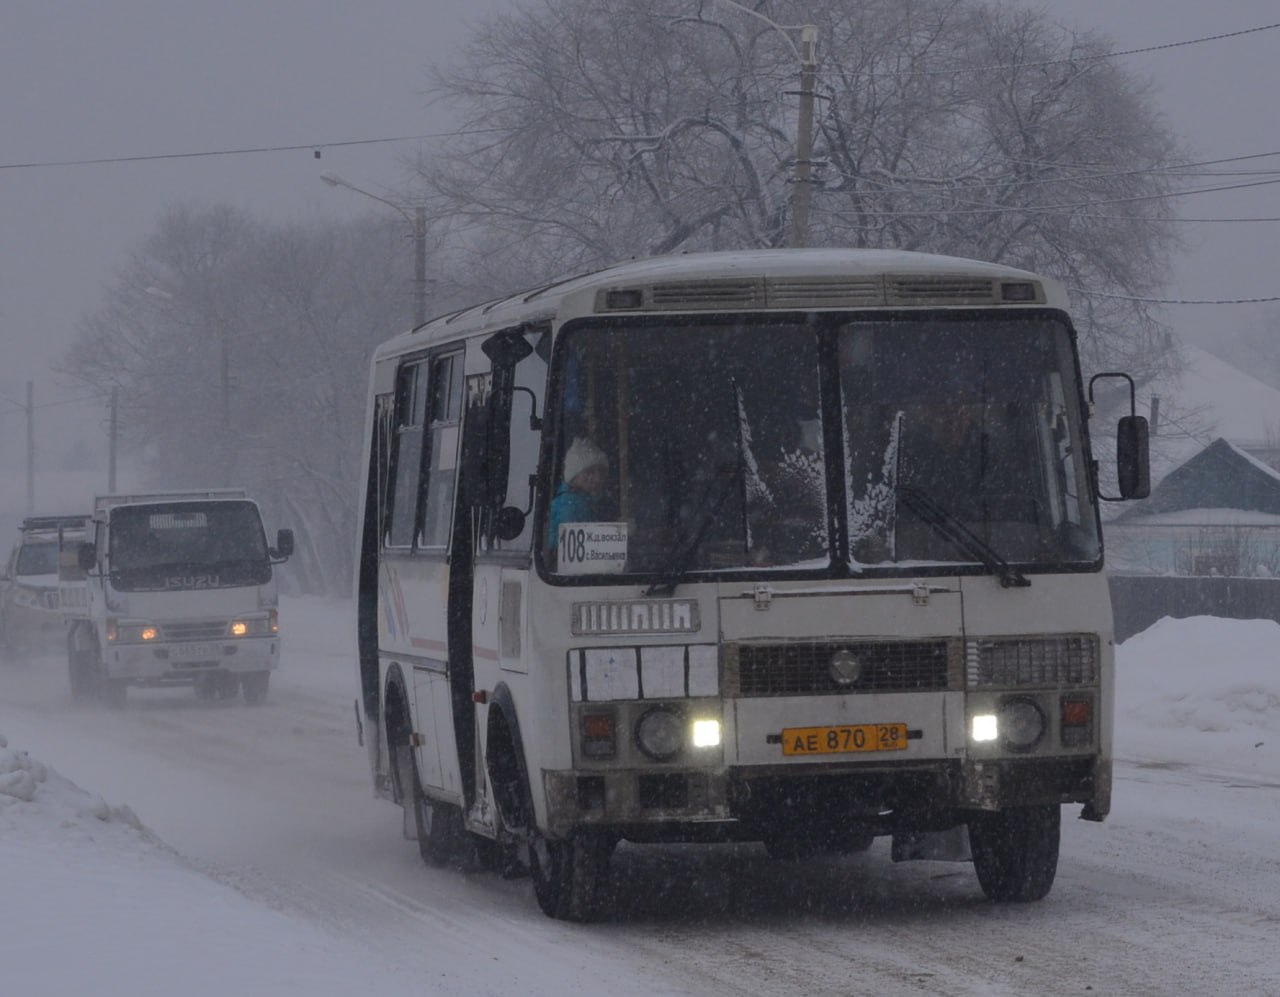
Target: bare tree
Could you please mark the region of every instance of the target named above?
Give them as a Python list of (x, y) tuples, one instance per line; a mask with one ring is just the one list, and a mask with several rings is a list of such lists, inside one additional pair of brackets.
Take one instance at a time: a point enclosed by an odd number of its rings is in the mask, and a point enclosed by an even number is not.
[(797, 60), (789, 25), (814, 23), (820, 40), (815, 159), (820, 166), (808, 244), (903, 248), (982, 258), (1046, 272), (1085, 292), (1076, 299), (1087, 366), (1093, 369), (1127, 368), (1144, 381), (1176, 361), (1176, 348), (1140, 300), (1161, 284), (1175, 243), (1167, 198), (1177, 181), (1166, 169), (1180, 152), (1142, 85), (1110, 59), (1106, 39), (1066, 31), (1038, 13), (966, 0), (754, 0), (754, 14), (723, 0), (547, 0), (487, 21), (457, 62), (434, 74), (434, 87), (463, 114), (463, 137), (420, 172), (438, 199), (433, 211), (461, 221), (475, 253), (472, 272), (491, 288), (646, 254), (689, 249), (763, 247), (784, 245), (793, 175)]
[(61, 369), (105, 395), (118, 387), (126, 445), (141, 459), (151, 482), (166, 487), (246, 486), (263, 505), (269, 521), (294, 528), (299, 546), (289, 572), (307, 591), (344, 593), (349, 589), (368, 363), (373, 346), (404, 328), (410, 262), (399, 227), (389, 222), (270, 229), (227, 207), (183, 208), (168, 214), (122, 272), (101, 310), (85, 318)]

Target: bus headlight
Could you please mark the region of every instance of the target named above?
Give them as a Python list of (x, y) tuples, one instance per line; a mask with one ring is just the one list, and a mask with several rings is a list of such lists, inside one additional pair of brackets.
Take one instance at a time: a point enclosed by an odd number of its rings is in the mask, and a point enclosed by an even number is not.
[(1006, 701), (1000, 708), (999, 723), (1001, 739), (1010, 750), (1027, 751), (1034, 747), (1042, 737), (1045, 729), (1045, 718), (1040, 708), (1034, 701), (1024, 698), (1017, 698)]
[(655, 761), (669, 761), (678, 755), (684, 746), (683, 719), (676, 711), (666, 707), (658, 707), (649, 710), (643, 714), (636, 725), (635, 734), (636, 744), (643, 753)]
[(694, 721), (692, 727), (692, 744), (696, 748), (718, 747), (721, 742), (721, 728), (720, 721), (716, 719), (700, 719)]
[(976, 714), (971, 719), (971, 729), (970, 738), (975, 742), (988, 742), (996, 740), (998, 736), (998, 728), (997, 717), (993, 714)]

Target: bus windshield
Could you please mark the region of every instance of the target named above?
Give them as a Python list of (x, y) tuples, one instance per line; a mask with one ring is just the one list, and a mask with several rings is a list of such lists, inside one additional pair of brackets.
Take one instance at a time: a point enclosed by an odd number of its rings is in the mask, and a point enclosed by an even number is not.
[(1097, 562), (1100, 550), (1083, 449), (1078, 381), (1069, 332), (1062, 320), (1023, 313), (933, 313), (867, 317), (826, 313), (805, 321), (760, 317), (659, 318), (576, 324), (564, 333), (556, 355), (555, 476), (542, 539), (545, 562), (561, 575), (637, 574), (677, 580), (695, 573), (776, 571), (867, 574), (935, 564), (939, 572), (991, 570), (993, 563), (1046, 567)]

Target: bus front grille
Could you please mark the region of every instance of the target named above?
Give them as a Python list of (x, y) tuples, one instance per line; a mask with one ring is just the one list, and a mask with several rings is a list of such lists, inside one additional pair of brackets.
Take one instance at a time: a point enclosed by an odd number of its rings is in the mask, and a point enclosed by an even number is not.
[[(962, 687), (963, 677), (958, 646), (951, 654), (947, 639), (914, 641), (801, 642), (770, 644), (740, 644), (726, 648), (726, 678), (729, 685), (736, 671), (737, 694), (742, 697), (758, 697), (886, 692), (936, 691)], [(852, 652), (860, 666), (858, 677), (852, 683), (840, 684), (832, 677), (832, 656), (841, 651)]]

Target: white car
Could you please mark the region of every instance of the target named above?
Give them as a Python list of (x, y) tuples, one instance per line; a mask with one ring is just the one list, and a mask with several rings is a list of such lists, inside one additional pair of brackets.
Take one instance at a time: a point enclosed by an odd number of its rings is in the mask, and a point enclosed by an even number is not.
[(0, 573), (0, 652), (7, 660), (33, 653), (54, 653), (63, 649), (66, 626), (60, 610), (59, 581), (59, 545), (83, 540), (87, 516), (40, 516), (26, 518), (20, 528), (20, 535)]

